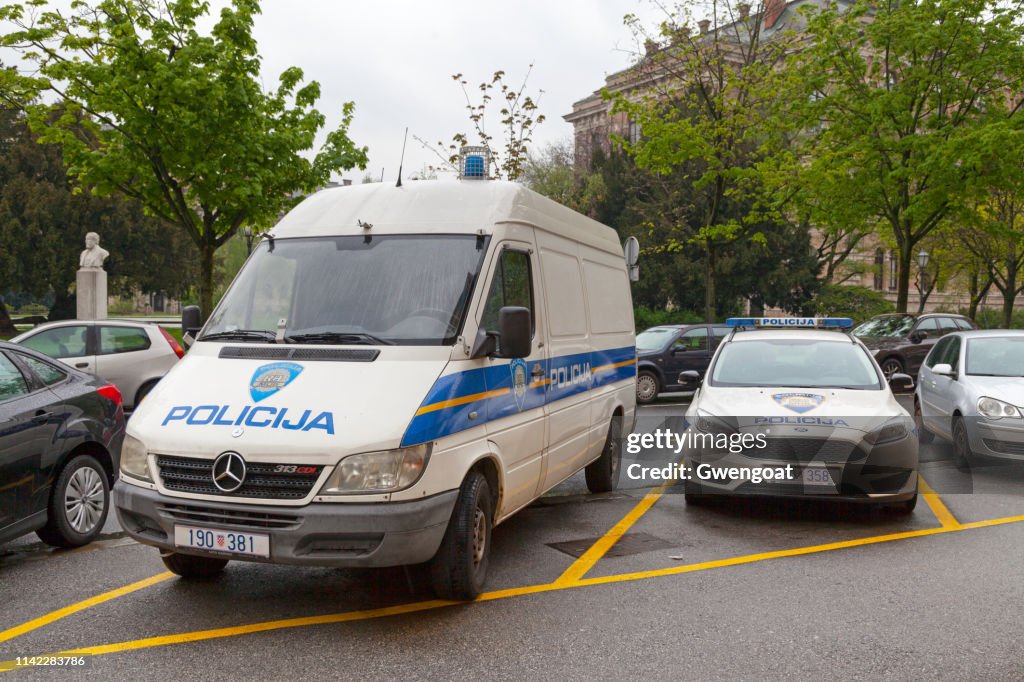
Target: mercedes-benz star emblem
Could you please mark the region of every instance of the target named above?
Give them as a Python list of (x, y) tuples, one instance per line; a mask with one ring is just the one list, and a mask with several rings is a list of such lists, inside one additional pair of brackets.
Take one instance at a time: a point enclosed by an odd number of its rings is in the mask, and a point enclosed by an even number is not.
[(228, 451), (221, 454), (214, 462), (212, 472), (213, 484), (221, 491), (227, 493), (235, 492), (243, 485), (246, 475), (246, 465), (244, 460), (238, 452)]

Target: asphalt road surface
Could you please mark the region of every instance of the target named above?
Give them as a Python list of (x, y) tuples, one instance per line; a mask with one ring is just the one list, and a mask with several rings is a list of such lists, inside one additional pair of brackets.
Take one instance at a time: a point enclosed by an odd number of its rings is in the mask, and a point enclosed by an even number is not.
[[(112, 518), (99, 542), (80, 550), (54, 551), (35, 542), (34, 536), (0, 547), (0, 668), (13, 678), (175, 679), (635, 679), (1023, 679), (1024, 671), (1024, 467), (989, 463), (965, 474), (953, 468), (947, 444), (923, 447), (921, 473), (930, 488), (910, 517), (826, 504), (749, 501), (688, 508), (679, 491), (624, 488), (610, 494), (588, 495), (580, 474), (495, 530), (488, 591), (476, 604), (434, 601), (419, 571), (312, 569), (232, 563), (218, 581), (191, 583), (167, 575), (155, 551), (126, 539)], [(666, 399), (641, 410), (638, 430), (651, 430), (681, 415), (680, 402)], [(66, 663), (17, 668), (18, 657), (44, 657), (36, 663)], [(44, 658), (62, 651), (68, 660)]]

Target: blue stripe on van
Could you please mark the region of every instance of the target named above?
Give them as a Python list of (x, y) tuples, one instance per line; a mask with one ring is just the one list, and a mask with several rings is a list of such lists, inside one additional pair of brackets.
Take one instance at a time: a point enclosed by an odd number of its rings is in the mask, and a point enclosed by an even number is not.
[[(402, 442), (403, 447), (433, 440), (498, 419), (541, 407), (546, 404), (636, 376), (636, 347), (629, 347), (568, 355), (537, 361), (514, 360), (508, 363), (450, 374), (439, 378), (431, 388), (404, 434)], [(516, 392), (514, 376), (518, 371), (520, 390)]]

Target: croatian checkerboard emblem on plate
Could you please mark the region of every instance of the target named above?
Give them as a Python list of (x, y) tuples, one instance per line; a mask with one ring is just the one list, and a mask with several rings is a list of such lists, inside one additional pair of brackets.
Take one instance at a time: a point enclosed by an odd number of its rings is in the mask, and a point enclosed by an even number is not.
[(800, 414), (807, 412), (817, 407), (825, 400), (825, 396), (817, 394), (801, 393), (780, 393), (772, 396), (775, 401), (783, 407)]

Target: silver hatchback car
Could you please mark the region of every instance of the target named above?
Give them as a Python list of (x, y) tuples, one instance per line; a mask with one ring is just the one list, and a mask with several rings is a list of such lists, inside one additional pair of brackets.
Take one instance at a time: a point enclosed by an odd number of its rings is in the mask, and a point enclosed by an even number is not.
[(114, 384), (122, 394), (125, 411), (132, 410), (183, 355), (183, 350), (176, 340), (156, 323), (110, 320), (93, 321), (67, 320), (43, 324), (15, 337), (11, 341), (55, 358), (79, 370), (92, 373)]
[(921, 442), (930, 442), (935, 434), (953, 442), (954, 460), (959, 469), (968, 469), (975, 455), (1024, 461), (1024, 331), (1004, 330), (956, 332), (942, 337), (929, 353), (920, 371), (915, 406), (920, 425)]

